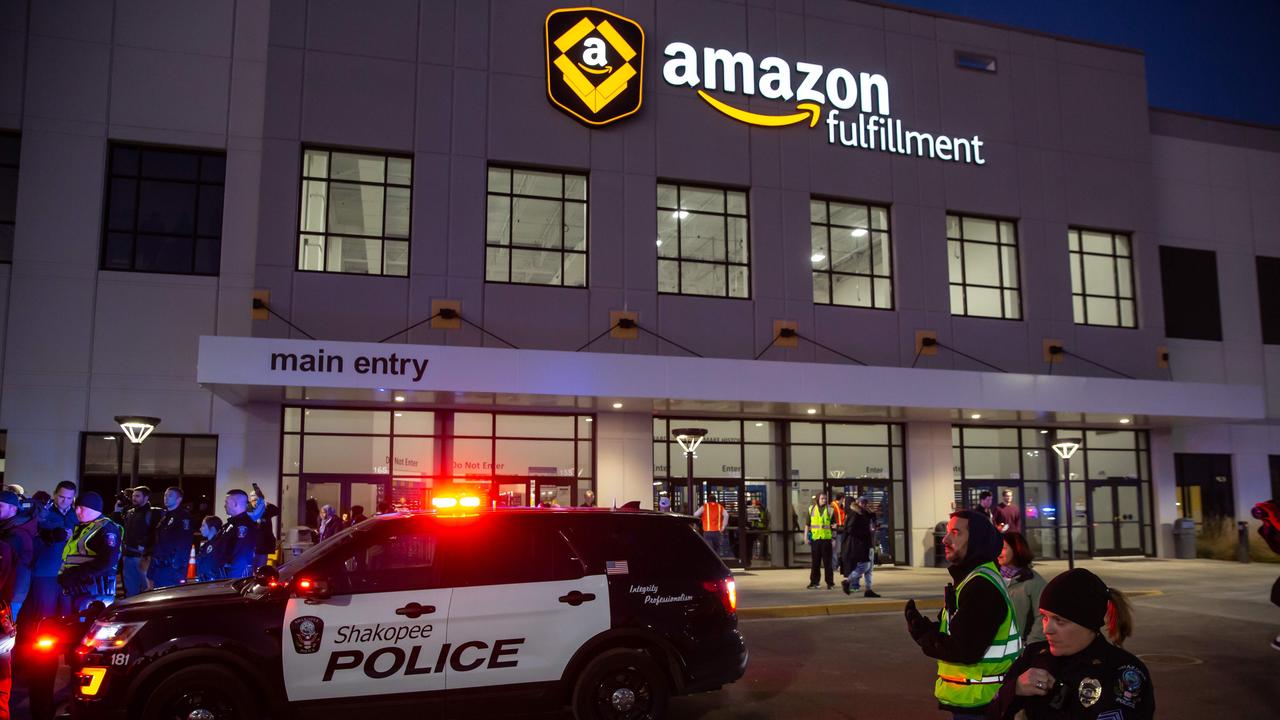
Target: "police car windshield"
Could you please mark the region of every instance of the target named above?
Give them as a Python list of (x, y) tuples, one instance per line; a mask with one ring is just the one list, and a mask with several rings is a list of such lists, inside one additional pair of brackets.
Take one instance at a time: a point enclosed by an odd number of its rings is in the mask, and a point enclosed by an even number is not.
[(318, 558), (329, 553), (335, 548), (348, 544), (352, 540), (373, 527), (377, 524), (376, 520), (367, 520), (355, 526), (343, 530), (332, 537), (311, 546), (298, 555), (283, 563), (278, 569), (278, 573), (282, 581), (288, 581), (302, 570), (309, 566)]

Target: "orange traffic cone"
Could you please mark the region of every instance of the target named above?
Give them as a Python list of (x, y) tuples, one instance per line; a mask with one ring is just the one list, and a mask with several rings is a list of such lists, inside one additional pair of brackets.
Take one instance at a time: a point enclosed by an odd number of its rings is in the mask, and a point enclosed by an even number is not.
[(196, 552), (194, 546), (193, 546), (190, 552), (188, 569), (186, 575), (187, 580), (192, 580), (196, 579), (197, 575)]

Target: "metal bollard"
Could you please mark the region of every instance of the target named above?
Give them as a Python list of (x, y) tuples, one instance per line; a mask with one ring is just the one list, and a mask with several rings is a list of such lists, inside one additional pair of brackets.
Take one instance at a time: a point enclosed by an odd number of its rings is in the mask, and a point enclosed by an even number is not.
[(1248, 523), (1245, 521), (1238, 521), (1238, 537), (1237, 560), (1242, 563), (1247, 563), (1251, 562), (1249, 548)]

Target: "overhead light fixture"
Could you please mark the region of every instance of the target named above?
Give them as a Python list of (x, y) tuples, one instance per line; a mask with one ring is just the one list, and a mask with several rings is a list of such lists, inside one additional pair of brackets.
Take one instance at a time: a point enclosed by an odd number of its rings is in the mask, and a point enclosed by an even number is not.
[(619, 409), (623, 408), (623, 403), (619, 402), (616, 402), (612, 404), (613, 409)]
[(589, 417), (585, 417), (587, 418), (584, 418), (585, 422), (589, 423), (593, 422), (593, 418)]
[(396, 395), (398, 396), (394, 396), (394, 401), (397, 402), (405, 402), (405, 398), (404, 396)]
[(115, 421), (119, 424), (126, 435), (133, 444), (141, 444), (154, 430), (161, 421), (159, 418), (144, 416), (115, 416)]
[(820, 252), (814, 253), (811, 257), (811, 262), (816, 263), (821, 262), (826, 259), (825, 254)]
[(112, 441), (116, 440), (116, 436), (103, 436), (103, 439)]
[(402, 417), (403, 415), (403, 413), (399, 412), (395, 412), (394, 415), (396, 417)]
[(868, 235), (868, 230), (863, 228), (854, 228), (851, 233), (853, 237), (858, 238), (864, 237)]
[(756, 422), (755, 425), (755, 427), (763, 427), (764, 423), (762, 422)]
[(672, 217), (679, 220), (687, 219), (689, 212), (685, 210), (677, 210), (672, 212)]
[(808, 408), (806, 412), (811, 415), (815, 414), (817, 413), (817, 409), (815, 408)]
[(1118, 421), (1122, 424), (1128, 424), (1132, 421), (1131, 420), (1130, 418), (1122, 418)]
[(1079, 438), (1063, 438), (1052, 444), (1052, 448), (1063, 460), (1069, 460), (1078, 450), (1081, 446)]
[(979, 413), (974, 413), (970, 415), (970, 418), (974, 420), (979, 420), (983, 416)]
[(1046, 429), (1042, 429), (1038, 432), (1043, 435), (1045, 434), (1048, 434), (1049, 431)]
[(663, 244), (663, 240), (659, 238), (659, 239), (656, 240), (656, 246), (660, 248)]

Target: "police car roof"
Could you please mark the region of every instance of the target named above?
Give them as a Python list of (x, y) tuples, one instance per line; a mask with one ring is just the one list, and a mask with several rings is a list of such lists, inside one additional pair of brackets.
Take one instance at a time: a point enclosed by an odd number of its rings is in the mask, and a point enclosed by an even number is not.
[(444, 517), (488, 514), (493, 515), (553, 515), (562, 514), (610, 516), (646, 516), (680, 518), (689, 521), (697, 520), (693, 516), (673, 513), (664, 513), (642, 508), (561, 507), (508, 507), (490, 508), (480, 507), (457, 509), (453, 508), (442, 510), (433, 508), (424, 510), (402, 511), (379, 515), (368, 519), (373, 520), (388, 518), (419, 517), (423, 516)]

